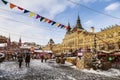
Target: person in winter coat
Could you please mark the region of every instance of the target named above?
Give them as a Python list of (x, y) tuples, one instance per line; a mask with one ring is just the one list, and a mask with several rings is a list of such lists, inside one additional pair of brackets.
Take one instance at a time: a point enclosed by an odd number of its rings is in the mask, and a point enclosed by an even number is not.
[(41, 61), (43, 64), (44, 57), (43, 53), (41, 56)]
[(23, 61), (23, 57), (21, 53), (19, 53), (18, 56), (19, 67), (20, 69)]
[(45, 58), (45, 62), (46, 62), (48, 58), (46, 54), (44, 57)]
[(29, 67), (30, 61), (30, 53), (27, 53), (25, 59), (26, 67)]

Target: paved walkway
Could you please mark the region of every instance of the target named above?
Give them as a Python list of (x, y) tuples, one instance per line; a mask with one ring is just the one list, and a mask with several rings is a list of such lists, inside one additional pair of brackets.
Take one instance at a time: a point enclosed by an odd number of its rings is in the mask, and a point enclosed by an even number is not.
[(6, 62), (0, 63), (0, 80), (120, 80), (120, 75), (114, 76), (107, 76), (93, 73), (89, 73), (78, 70), (74, 68), (71, 68), (74, 66), (70, 64), (63, 64), (65, 65), (60, 64), (56, 64), (54, 60), (50, 60), (45, 63), (46, 62), (42, 63), (41, 62), (40, 60), (31, 60), (30, 67), (31, 68), (27, 68), (26, 69), (25, 64), (24, 62), (21, 69), (20, 67), (19, 69), (18, 64), (17, 62)]

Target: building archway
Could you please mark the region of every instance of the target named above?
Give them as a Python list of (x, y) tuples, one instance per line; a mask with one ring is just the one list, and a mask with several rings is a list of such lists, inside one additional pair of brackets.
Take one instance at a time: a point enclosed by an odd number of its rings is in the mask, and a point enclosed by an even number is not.
[(118, 43), (118, 49), (120, 49), (120, 40)]

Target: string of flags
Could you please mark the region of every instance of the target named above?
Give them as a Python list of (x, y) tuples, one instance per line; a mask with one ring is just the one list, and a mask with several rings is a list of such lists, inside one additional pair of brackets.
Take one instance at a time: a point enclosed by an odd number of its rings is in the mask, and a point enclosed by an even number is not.
[(4, 0), (1, 1), (5, 4), (5, 5), (10, 4), (9, 6), (11, 10), (12, 9), (17, 8), (18, 10), (23, 11), (24, 15), (25, 13), (29, 13), (29, 17), (35, 17), (35, 19), (39, 19), (41, 23), (42, 22), (46, 22), (47, 23), (55, 26), (63, 29), (70, 30), (71, 29), (70, 26), (66, 26), (62, 24), (59, 23), (47, 18), (35, 13), (25, 9), (12, 3), (8, 2)]

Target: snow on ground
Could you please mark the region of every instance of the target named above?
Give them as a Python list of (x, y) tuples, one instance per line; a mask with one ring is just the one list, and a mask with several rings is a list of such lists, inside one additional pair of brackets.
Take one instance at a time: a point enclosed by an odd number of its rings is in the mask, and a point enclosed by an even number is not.
[(108, 71), (96, 70), (96, 71), (92, 69), (88, 70), (89, 69), (80, 70), (87, 73), (93, 73), (103, 75), (107, 76), (111, 76), (115, 77), (116, 76), (120, 76), (120, 70), (111, 68), (112, 69), (106, 70)]
[(32, 67), (45, 69), (53, 69), (51, 68), (53, 67), (49, 66), (43, 62), (42, 64), (41, 61), (42, 60), (40, 60), (34, 59), (36, 60), (32, 60), (30, 64), (32, 64), (30, 66)]
[[(0, 71), (1, 71), (3, 72), (0, 72), (4, 74), (0, 75), (0, 77), (4, 77), (9, 76), (9, 77), (15, 76), (19, 78), (24, 76), (25, 73), (27, 73), (27, 68), (21, 67), (23, 68), (19, 68), (18, 63), (16, 62), (2, 62), (4, 63), (0, 63)], [(17, 63), (17, 64), (16, 65), (16, 63)], [(11, 75), (12, 75), (13, 76), (11, 76)]]
[[(31, 80), (35, 78), (35, 80), (37, 80), (37, 78), (42, 78), (46, 77), (45, 78), (44, 80), (82, 80), (80, 79), (87, 80), (85, 79), (95, 80), (97, 78), (101, 78), (97, 80), (112, 80), (116, 79), (119, 80), (118, 78), (120, 77), (120, 70), (116, 69), (114, 69), (112, 68), (107, 71), (96, 70), (96, 71), (92, 69), (88, 70), (86, 69), (82, 70), (78, 70), (78, 68), (76, 68), (76, 66), (68, 62), (65, 62), (65, 64), (58, 64), (54, 61), (56, 60), (49, 60), (45, 63), (46, 62), (41, 63), (41, 60), (39, 60), (33, 59), (35, 60), (31, 60), (30, 64), (30, 68), (29, 68), (25, 66), (25, 62), (23, 62), (22, 68), (19, 68), (18, 63), (17, 61), (4, 62), (0, 63), (0, 79), (5, 80), (1, 78), (6, 77), (7, 77), (7, 80), (16, 80), (20, 79), (29, 80), (29, 79)], [(114, 79), (110, 79), (113, 77)], [(31, 78), (26, 78), (29, 77)], [(101, 79), (104, 78), (106, 79)], [(42, 76), (44, 77), (41, 77)]]
[[(97, 70), (89, 69), (91, 70), (85, 69), (79, 71), (82, 71), (88, 73), (101, 74), (99, 75), (111, 76), (115, 77), (116, 76), (120, 76), (120, 70), (118, 69), (110, 68), (112, 69), (110, 69), (106, 71), (101, 70)], [(71, 68), (78, 69), (77, 67), (68, 62), (65, 62), (66, 67), (67, 65), (71, 67)]]
[(71, 63), (69, 62), (65, 62), (65, 64), (63, 65), (70, 66), (72, 68), (77, 69), (77, 67)]
[(4, 78), (8, 77), (10, 79), (19, 79), (25, 76), (27, 76), (25, 75), (29, 73), (28, 72), (31, 68), (34, 69), (38, 70), (41, 69), (43, 70), (48, 69), (52, 69), (52, 67), (47, 65), (48, 64), (42, 63), (41, 64), (41, 60), (31, 60), (30, 64), (30, 68), (26, 67), (25, 63), (23, 60), (22, 66), (23, 67), (19, 68), (19, 65), (17, 61), (9, 61), (8, 63), (8, 61), (0, 63), (0, 78), (6, 77)]

